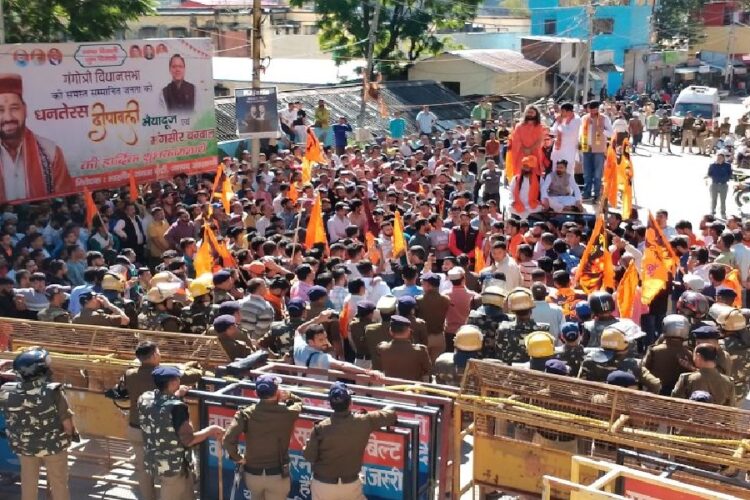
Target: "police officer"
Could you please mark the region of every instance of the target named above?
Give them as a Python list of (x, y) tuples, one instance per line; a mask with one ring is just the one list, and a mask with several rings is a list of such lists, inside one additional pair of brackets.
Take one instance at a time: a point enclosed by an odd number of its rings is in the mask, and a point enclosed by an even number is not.
[(180, 318), (183, 326), (183, 332), (197, 334), (205, 334), (211, 324), (212, 316), (212, 292), (213, 286), (212, 282), (209, 284), (202, 279), (195, 279), (190, 284), (188, 288), (193, 299), (191, 304), (187, 307), (182, 309)]
[(546, 362), (554, 357), (555, 351), (554, 338), (549, 332), (543, 331), (536, 331), (529, 334), (523, 339), (526, 352), (529, 358), (529, 362), (521, 364), (526, 368), (537, 371), (544, 371)]
[(210, 438), (219, 439), (225, 431), (218, 425), (212, 425), (196, 432), (192, 426), (187, 405), (181, 398), (185, 388), (180, 386), (181, 371), (175, 367), (158, 366), (151, 372), (156, 389), (142, 394), (138, 400), (139, 422), (143, 435), (145, 468), (152, 476), (159, 479), (161, 486), (160, 498), (164, 500), (181, 499), (195, 499), (194, 484), (195, 479), (192, 447)]
[(81, 324), (114, 327), (125, 327), (129, 325), (130, 319), (125, 312), (110, 303), (106, 297), (91, 291), (80, 294), (79, 299), (82, 311), (73, 318), (73, 324)]
[(731, 371), (729, 375), (735, 387), (735, 396), (738, 401), (744, 400), (750, 389), (750, 333), (747, 328), (746, 320), (741, 310), (728, 307), (717, 317), (716, 322), (724, 339), (724, 348), (731, 361)]
[(696, 346), (693, 357), (693, 362), (698, 371), (681, 374), (671, 394), (672, 396), (685, 399), (690, 398), (695, 391), (705, 391), (709, 393), (714, 404), (730, 406), (735, 406), (735, 392), (732, 380), (718, 371), (716, 367), (717, 351), (716, 347), (708, 344), (704, 344)]
[(414, 313), (416, 306), (416, 299), (409, 295), (405, 295), (398, 298), (397, 309), (398, 315), (408, 318), (411, 322), (412, 343), (427, 346), (429, 339), (427, 331), (426, 322), (422, 319), (416, 317)]
[(549, 331), (549, 324), (537, 323), (532, 319), (531, 314), (534, 304), (533, 298), (530, 291), (524, 288), (516, 288), (507, 295), (506, 302), (506, 310), (516, 315), (515, 319), (501, 323), (498, 329), (497, 338), (497, 358), (509, 365), (513, 363), (523, 363), (529, 359), (523, 343), (524, 338), (530, 333), (536, 331)]
[(696, 345), (707, 344), (715, 346), (717, 349), (717, 360), (716, 362), (719, 372), (728, 376), (732, 373), (732, 363), (729, 355), (720, 345), (721, 334), (716, 326), (712, 325), (703, 325), (692, 331), (693, 338)]
[[(540, 429), (535, 429), (531, 442), (547, 447), (561, 450), (572, 454), (576, 454), (578, 449), (578, 441), (575, 435), (555, 431), (551, 431)], [(550, 358), (545, 361), (542, 371), (550, 374), (564, 376), (570, 376), (570, 368), (564, 361), (554, 358)]]
[(361, 301), (357, 303), (357, 309), (356, 316), (349, 326), (349, 339), (355, 354), (354, 364), (365, 369), (371, 369), (372, 365), (371, 356), (365, 334), (366, 326), (376, 323), (373, 318), (376, 305), (369, 301)]
[(361, 471), (364, 451), (368, 443), (371, 432), (385, 426), (395, 425), (397, 417), (395, 412), (389, 405), (379, 411), (355, 414), (350, 411), (351, 393), (345, 384), (336, 381), (329, 390), (328, 401), (334, 412), (333, 416), (325, 419), (315, 425), (303, 453), (305, 459), (310, 462), (313, 474), (311, 488), (313, 500), (365, 500), (362, 483), (359, 475)]
[(398, 315), (393, 315), (390, 322), (390, 333), (392, 340), (380, 343), (377, 347), (377, 355), (380, 360), (383, 373), (387, 377), (429, 382), (432, 367), (426, 346), (421, 344), (412, 344), (411, 319)]
[(456, 386), (460, 386), (465, 368), (470, 359), (479, 359), (483, 346), (482, 332), (477, 326), (471, 325), (463, 325), (456, 333), (454, 340), (454, 352), (441, 354), (437, 359), (434, 366), (435, 382), (439, 384)]
[(662, 326), (662, 342), (649, 347), (642, 361), (642, 366), (647, 369), (661, 381), (662, 387), (660, 394), (665, 395), (670, 395), (680, 375), (693, 370), (692, 360), (692, 354), (684, 345), (688, 338), (690, 326), (688, 319), (681, 315), (672, 314), (665, 317)]
[(139, 324), (141, 329), (155, 331), (178, 332), (182, 331), (182, 321), (180, 320), (181, 310), (177, 305), (176, 296), (180, 286), (175, 283), (162, 283), (151, 288), (145, 296), (146, 310), (139, 315)]
[(574, 376), (578, 374), (581, 365), (586, 356), (584, 348), (580, 343), (581, 339), (581, 331), (578, 324), (571, 322), (567, 322), (562, 325), (559, 337), (562, 344), (555, 349), (555, 357), (560, 360), (566, 363), (570, 374)]
[(603, 330), (608, 326), (617, 322), (613, 315), (615, 308), (615, 301), (610, 293), (602, 291), (598, 291), (592, 293), (589, 297), (589, 306), (594, 317), (594, 319), (584, 323), (584, 330), (582, 344), (587, 347), (600, 347), (600, 341)]
[(226, 301), (231, 301), (237, 299), (232, 293), (235, 283), (233, 278), (231, 272), (225, 269), (223, 269), (214, 274), (213, 279), (214, 290), (213, 297), (213, 304), (220, 304)]
[(288, 315), (288, 319), (273, 322), (268, 333), (261, 338), (258, 343), (260, 348), (268, 350), (280, 357), (290, 354), (293, 346), (295, 330), (305, 322), (307, 309), (307, 305), (305, 301), (298, 298), (290, 300), (286, 308)]
[(237, 321), (235, 317), (230, 315), (222, 315), (214, 319), (213, 323), (213, 327), (218, 337), (220, 343), (230, 361), (240, 358), (244, 358), (250, 355), (253, 351), (252, 346), (240, 339), (240, 333)]
[(710, 307), (708, 300), (705, 295), (694, 291), (685, 291), (679, 298), (676, 305), (677, 313), (688, 318), (691, 324), (690, 333), (688, 343), (688, 347), (692, 349), (695, 344), (693, 337), (693, 332), (699, 327), (715, 324), (707, 317)]
[(37, 313), (37, 319), (41, 321), (65, 323), (71, 323), (72, 319), (70, 314), (67, 309), (66, 304), (70, 296), (66, 292), (65, 287), (53, 284), (46, 286), (45, 293), (49, 301), (49, 305)]
[(381, 342), (386, 342), (390, 340), (390, 325), (391, 317), (395, 314), (397, 306), (397, 298), (391, 295), (385, 295), (378, 300), (376, 307), (381, 317), (381, 321), (365, 327), (365, 340), (368, 350), (372, 357), (372, 369), (377, 370), (382, 370), (379, 354), (377, 347)]
[(123, 277), (114, 273), (106, 273), (102, 279), (101, 288), (102, 286), (102, 294), (109, 300), (111, 304), (123, 310), (130, 319), (128, 326), (130, 328), (138, 328), (138, 312), (135, 303), (131, 300), (125, 300), (124, 295), (127, 283)]
[(20, 457), (22, 500), (36, 500), (38, 496), (39, 468), (44, 465), (47, 472), (47, 482), (54, 500), (69, 500), (68, 473), (68, 456), (67, 449), (72, 440), (78, 439), (71, 412), (61, 384), (48, 382), (51, 374), (49, 353), (42, 348), (34, 347), (16, 356), (13, 363), (13, 370), (21, 380), (4, 384), (0, 390), (0, 409), (5, 415), (9, 443), (11, 450)]
[(646, 369), (640, 366), (639, 360), (630, 356), (629, 352), (631, 339), (628, 338), (622, 325), (615, 324), (605, 328), (601, 335), (600, 342), (600, 348), (590, 352), (582, 364), (578, 377), (587, 380), (597, 382), (606, 382), (608, 374), (617, 370), (630, 372), (636, 377), (640, 386), (644, 387), (650, 392), (658, 394), (661, 388), (661, 382)]
[(481, 294), (481, 301), (482, 305), (478, 308), (471, 311), (467, 320), (467, 324), (476, 326), (482, 334), (484, 344), (482, 350), (482, 356), (488, 358), (497, 358), (498, 356), (496, 343), (497, 339), (498, 329), (501, 323), (511, 320), (503, 310), (507, 294), (503, 289), (498, 286), (487, 286)]
[[(224, 437), (224, 446), (230, 458), (243, 465), (245, 483), (253, 500), (285, 500), (292, 484), (289, 477), (289, 457), (288, 448), (295, 421), (302, 411), (301, 399), (279, 389), (280, 379), (271, 375), (260, 375), (255, 382), (255, 390), (260, 402), (237, 411)], [(245, 439), (245, 447), (244, 458), (239, 454), (238, 447), (239, 436), (244, 433)]]
[(417, 297), (417, 309), (416, 316), (425, 321), (428, 335), (428, 341), (427, 345), (430, 356), (433, 361), (446, 350), (445, 331), (445, 320), (448, 309), (450, 305), (450, 299), (444, 295), (440, 293), (439, 289), (441, 280), (439, 275), (431, 273), (426, 273), (421, 276), (421, 281), (424, 293)]

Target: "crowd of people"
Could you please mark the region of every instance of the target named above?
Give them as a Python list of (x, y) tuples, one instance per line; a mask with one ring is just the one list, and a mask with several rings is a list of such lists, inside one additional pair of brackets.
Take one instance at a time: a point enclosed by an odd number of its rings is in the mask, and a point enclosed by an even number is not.
[[(479, 358), (717, 404), (737, 405), (747, 394), (750, 381), (750, 310), (741, 308), (750, 287), (750, 222), (708, 214), (700, 221), (681, 220), (659, 209), (654, 228), (614, 211), (606, 215), (606, 232), (615, 278), (608, 288), (586, 294), (576, 278), (593, 230), (582, 203), (600, 200), (606, 153), (611, 144), (620, 156), (637, 152), (646, 129), (651, 135), (658, 107), (650, 102), (596, 102), (527, 107), (516, 123), (498, 119), (489, 100), (476, 105), (466, 126), (438, 132), (436, 115), (426, 106), (411, 124), (397, 112), (386, 136), (364, 143), (355, 141), (345, 119), (340, 119), (329, 146), (322, 131), (332, 120), (321, 100), (310, 124), (295, 103), (281, 113), (282, 126), (291, 147), (261, 154), (259, 165), (252, 165), (247, 151), (238, 158), (225, 158), (218, 172), (190, 178), (183, 175), (142, 186), (93, 193), (93, 205), (80, 196), (2, 208), (0, 235), (0, 317), (217, 336), (230, 361), (264, 351), (274, 358), (313, 368), (458, 385), (468, 359)], [(663, 234), (679, 261), (662, 288), (647, 305), (639, 302), (628, 315), (620, 313), (615, 292), (632, 262), (640, 270), (650, 229)], [(130, 422), (143, 430), (155, 402), (135, 400), (143, 419)], [(160, 373), (159, 387), (177, 393), (173, 372)], [(657, 128), (669, 149), (670, 137), (660, 117)], [(153, 345), (139, 354), (141, 361), (155, 356)], [(732, 273), (738, 274), (739, 291), (726, 283)], [(345, 389), (338, 388), (333, 395), (346, 400)], [(560, 220), (557, 213), (580, 215)], [(199, 436), (220, 435), (216, 428)], [(145, 439), (146, 449), (160, 446)], [(192, 433), (184, 443), (198, 442)]]

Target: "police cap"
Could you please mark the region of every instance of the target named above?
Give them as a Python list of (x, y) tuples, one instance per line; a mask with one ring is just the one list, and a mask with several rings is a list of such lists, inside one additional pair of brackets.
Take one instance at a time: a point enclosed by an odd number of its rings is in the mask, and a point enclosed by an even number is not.
[(336, 382), (330, 387), (328, 395), (328, 399), (330, 403), (334, 404), (338, 404), (347, 402), (351, 401), (352, 392), (348, 389), (347, 385), (341, 382)]
[(632, 387), (637, 385), (637, 380), (633, 374), (627, 371), (616, 370), (612, 372), (608, 375), (606, 380), (607, 384), (613, 385), (621, 387)]
[(377, 303), (377, 308), (381, 313), (386, 314), (392, 314), (396, 311), (397, 303), (397, 298), (392, 295), (385, 295), (380, 298)]
[(376, 305), (369, 301), (362, 301), (357, 304), (357, 317), (363, 317), (375, 311)]
[(307, 308), (307, 302), (300, 298), (296, 298), (289, 301), (287, 305), (287, 310), (290, 315), (297, 316), (301, 316)]
[(327, 289), (321, 286), (317, 285), (311, 288), (308, 292), (308, 297), (311, 302), (319, 299), (328, 295)]
[(397, 315), (391, 316), (391, 328), (393, 329), (411, 327), (411, 320), (403, 316)]
[(213, 284), (215, 285), (219, 285), (227, 281), (231, 278), (231, 274), (230, 271), (226, 270), (221, 270), (214, 274), (213, 279)]
[(152, 372), (152, 376), (154, 383), (158, 385), (167, 381), (173, 378), (179, 378), (183, 375), (180, 369), (174, 366), (157, 366)]
[(719, 331), (715, 326), (709, 325), (705, 325), (696, 329), (692, 332), (695, 339), (700, 340), (718, 339), (722, 336)]
[(232, 315), (241, 310), (241, 304), (237, 301), (232, 300), (230, 301), (226, 301), (221, 303), (218, 308), (217, 315), (219, 316), (228, 315)]
[(270, 375), (261, 375), (256, 379), (255, 384), (256, 392), (259, 397), (263, 399), (269, 398), (275, 395), (281, 382), (281, 378)]
[(236, 326), (236, 318), (232, 315), (222, 315), (215, 318), (213, 322), (213, 326), (216, 332), (223, 333), (230, 329), (232, 326)]
[(560, 336), (561, 339), (565, 341), (574, 341), (578, 339), (580, 335), (580, 332), (578, 324), (571, 322), (567, 322), (562, 325)]
[(432, 273), (426, 273), (422, 276), (421, 280), (429, 284), (436, 287), (440, 285), (440, 276), (436, 274)]
[(569, 375), (570, 371), (570, 368), (567, 363), (561, 360), (557, 359), (550, 359), (545, 362), (545, 367), (544, 372), (548, 373), (560, 375)]
[(414, 310), (416, 306), (416, 302), (415, 298), (409, 295), (406, 295), (398, 298), (398, 310), (399, 314), (404, 315), (408, 315)]

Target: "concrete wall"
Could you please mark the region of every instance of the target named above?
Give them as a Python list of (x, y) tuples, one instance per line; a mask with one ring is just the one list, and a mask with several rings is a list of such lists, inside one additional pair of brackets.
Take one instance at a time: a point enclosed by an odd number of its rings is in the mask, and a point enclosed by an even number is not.
[(726, 54), (730, 52), (733, 54), (746, 54), (750, 53), (750, 27), (746, 26), (734, 25), (734, 35), (730, 41), (731, 26), (708, 26), (704, 28), (704, 40), (691, 47), (691, 52), (704, 51), (718, 52)]

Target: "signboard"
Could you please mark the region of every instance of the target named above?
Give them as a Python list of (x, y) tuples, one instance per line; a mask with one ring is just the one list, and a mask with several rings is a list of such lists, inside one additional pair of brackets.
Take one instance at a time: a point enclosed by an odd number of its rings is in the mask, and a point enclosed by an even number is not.
[(94, 43), (28, 44), (7, 46), (0, 56), (0, 112), (5, 112), (0, 129), (0, 202), (18, 202), (77, 193), (85, 187), (91, 190), (127, 185), (131, 170), (138, 183), (171, 177), (180, 173), (191, 174), (215, 169), (217, 153), (211, 58), (213, 51), (210, 39), (153, 39), (155, 40)]
[(245, 138), (277, 138), (279, 126), (277, 111), (277, 96), (275, 87), (268, 87), (259, 89), (237, 89), (235, 93), (235, 102), (237, 129), (238, 136)]
[[(361, 476), (364, 483), (364, 492), (369, 500), (394, 500), (408, 498), (408, 485), (409, 431), (397, 428), (389, 431), (376, 431), (371, 434), (368, 445), (365, 450)], [(310, 463), (306, 461), (302, 455), (302, 451), (316, 421), (311, 416), (303, 415), (296, 422), (290, 440), (290, 467), (291, 489), (289, 498), (295, 500), (311, 500), (310, 482), (312, 474)], [(214, 439), (209, 439), (202, 449), (204, 454), (200, 459), (207, 465), (208, 474), (204, 475), (202, 498), (208, 498), (218, 492), (218, 483), (219, 446)], [(217, 424), (227, 428), (236, 412), (234, 408), (206, 403), (207, 425)], [(231, 491), (235, 466), (222, 448), (223, 456), (222, 467), (225, 493)], [(239, 495), (234, 498), (249, 499), (250, 495), (242, 480)], [(244, 436), (241, 436), (240, 453), (244, 453)]]
[(700, 500), (706, 497), (691, 494), (687, 492), (670, 488), (666, 485), (655, 484), (626, 476), (623, 480), (623, 497), (637, 500)]

